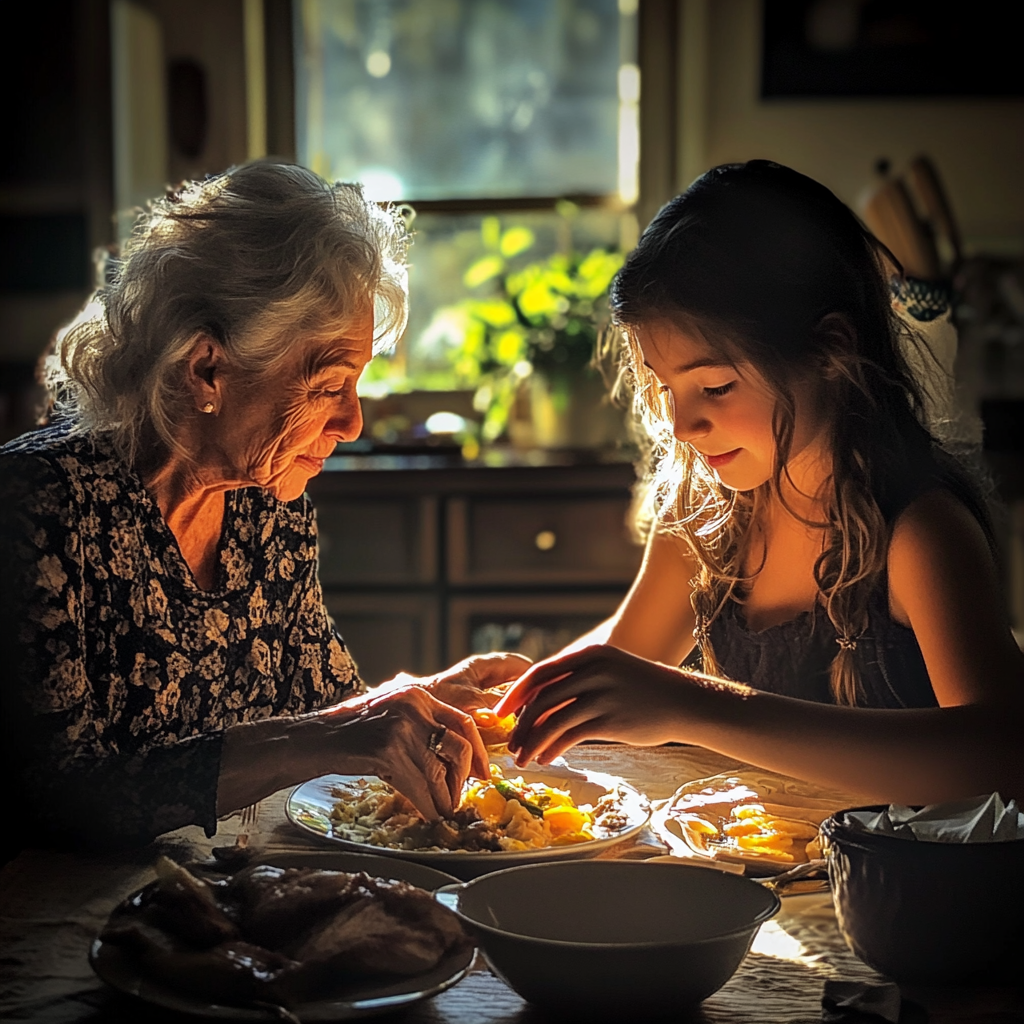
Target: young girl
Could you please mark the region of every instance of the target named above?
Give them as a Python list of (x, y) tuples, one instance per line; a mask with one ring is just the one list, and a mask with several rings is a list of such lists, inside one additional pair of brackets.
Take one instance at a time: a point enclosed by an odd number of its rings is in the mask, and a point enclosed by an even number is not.
[(714, 168), (661, 210), (614, 281), (611, 308), (626, 340), (626, 373), (655, 457), (648, 492), (651, 523), (643, 565), (630, 592), (612, 618), (558, 656), (536, 665), (510, 691), (499, 710), (521, 712), (511, 745), (520, 764), (548, 761), (582, 739), (606, 739), (644, 745), (675, 741), (695, 743), (761, 766), (887, 801), (928, 802), (992, 791), (1024, 797), (1022, 657), (1006, 620), (985, 502), (965, 470), (921, 424), (930, 397), (910, 373), (906, 355), (916, 340), (894, 313), (886, 276), (891, 255), (829, 190), (792, 170), (765, 161)]

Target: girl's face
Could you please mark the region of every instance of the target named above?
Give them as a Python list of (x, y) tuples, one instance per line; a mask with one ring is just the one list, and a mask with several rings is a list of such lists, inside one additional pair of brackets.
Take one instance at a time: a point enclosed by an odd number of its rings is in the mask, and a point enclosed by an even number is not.
[[(727, 488), (744, 491), (753, 489), (769, 481), (774, 475), (776, 448), (772, 424), (777, 399), (759, 372), (749, 363), (733, 363), (698, 337), (691, 336), (669, 321), (660, 321), (640, 326), (636, 335), (646, 363), (672, 400), (675, 437), (692, 445)], [(794, 434), (789, 459), (790, 472), (820, 447), (827, 419), (815, 389), (808, 383), (793, 386), (796, 409)]]

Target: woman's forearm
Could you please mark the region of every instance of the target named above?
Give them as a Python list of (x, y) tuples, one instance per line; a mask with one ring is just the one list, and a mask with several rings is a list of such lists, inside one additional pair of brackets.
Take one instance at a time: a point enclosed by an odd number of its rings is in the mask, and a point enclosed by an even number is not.
[(979, 704), (927, 709), (879, 710), (819, 704), (712, 682), (690, 688), (688, 680), (686, 697), (680, 704), (678, 727), (679, 738), (781, 773), (851, 791), (882, 802), (929, 803), (998, 791), (1006, 798), (1024, 799), (1024, 750), (1019, 739), (1024, 732), (1024, 704)]
[(357, 724), (365, 721), (368, 713), (365, 698), (357, 697), (330, 710), (296, 717), (274, 718), (234, 726), (224, 731), (216, 807), (219, 815), (250, 805), (279, 790), (331, 772), (350, 774), (372, 774), (377, 766), (372, 750), (368, 750)]

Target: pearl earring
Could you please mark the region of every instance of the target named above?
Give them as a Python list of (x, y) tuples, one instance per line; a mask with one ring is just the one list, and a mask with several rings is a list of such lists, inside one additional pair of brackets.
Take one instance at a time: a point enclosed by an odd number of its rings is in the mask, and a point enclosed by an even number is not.
[(202, 408), (202, 413), (210, 414), (214, 412), (215, 407), (213, 402), (207, 402)]

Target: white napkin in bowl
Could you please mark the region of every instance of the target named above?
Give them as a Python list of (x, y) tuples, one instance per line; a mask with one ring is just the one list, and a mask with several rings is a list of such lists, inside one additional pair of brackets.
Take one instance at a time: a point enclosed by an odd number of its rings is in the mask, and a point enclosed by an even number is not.
[(895, 804), (882, 811), (850, 811), (844, 815), (846, 821), (856, 828), (866, 831), (892, 834), (906, 839), (957, 843), (1024, 840), (1024, 815), (1013, 798), (1006, 804), (997, 792), (985, 796), (959, 801), (930, 805), (918, 810)]

